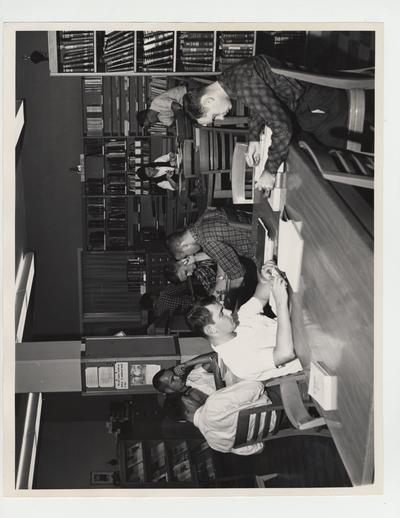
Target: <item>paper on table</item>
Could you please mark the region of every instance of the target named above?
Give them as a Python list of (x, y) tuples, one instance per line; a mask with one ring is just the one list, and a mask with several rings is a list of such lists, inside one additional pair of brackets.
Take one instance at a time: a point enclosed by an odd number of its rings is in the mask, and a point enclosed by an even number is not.
[(273, 241), (269, 237), (269, 232), (262, 219), (258, 217), (257, 236), (257, 263), (260, 268), (265, 262), (273, 259)]
[(278, 268), (285, 273), (292, 289), (294, 293), (299, 290), (304, 242), (300, 234), (302, 223), (289, 219), (284, 211), (279, 224), (278, 253)]

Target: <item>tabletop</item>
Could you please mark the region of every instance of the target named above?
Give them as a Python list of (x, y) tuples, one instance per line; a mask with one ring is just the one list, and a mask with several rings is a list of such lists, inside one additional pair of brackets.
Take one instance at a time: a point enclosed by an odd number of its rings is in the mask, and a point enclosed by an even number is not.
[[(372, 483), (374, 475), (373, 430), (374, 420), (373, 407), (374, 385), (374, 275), (373, 240), (342, 201), (331, 184), (319, 176), (308, 160), (296, 146), (291, 146), (287, 163), (289, 168), (286, 207), (303, 223), (302, 232), (304, 243), (300, 288), (291, 298), (291, 315), (294, 341), (296, 353), (305, 367), (309, 366), (311, 360), (321, 360), (338, 377), (338, 390), (337, 409), (332, 411), (322, 411), (342, 460), (354, 485)], [(254, 208), (254, 222), (260, 216), (266, 224), (273, 239), (278, 233), (279, 213), (273, 213), (267, 201), (258, 196)]]

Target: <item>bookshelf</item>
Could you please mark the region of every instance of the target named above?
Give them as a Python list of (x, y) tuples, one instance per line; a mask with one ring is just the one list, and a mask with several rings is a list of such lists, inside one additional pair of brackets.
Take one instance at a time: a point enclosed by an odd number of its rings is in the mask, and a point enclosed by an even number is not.
[(155, 95), (168, 85), (164, 80), (154, 84), (147, 79), (139, 77), (116, 76), (112, 77), (86, 77), (82, 79), (83, 119), (83, 186), (85, 241), (85, 249), (89, 251), (130, 250), (145, 248), (151, 240), (161, 239), (176, 227), (177, 201), (175, 193), (165, 191), (148, 181), (141, 181), (135, 173), (139, 167), (172, 150), (174, 137), (158, 132), (152, 135), (140, 135), (136, 120), (136, 111), (147, 105), (149, 92)]
[(164, 440), (138, 441), (125, 439), (118, 442), (118, 451), (120, 467), (121, 487), (216, 487), (216, 467), (213, 453), (204, 440)]
[(218, 74), (225, 68), (230, 65), (255, 54), (258, 32), (252, 31), (50, 31), (48, 35), (50, 75), (59, 75), (149, 76), (188, 75), (195, 76)]
[[(177, 216), (177, 200), (175, 191), (162, 191), (148, 181), (140, 181), (135, 172), (138, 167), (149, 162), (151, 158), (151, 141), (153, 137), (84, 137), (84, 176), (83, 189), (85, 228), (85, 248), (90, 251), (121, 250), (130, 250), (143, 248), (154, 239), (162, 239), (175, 228)], [(168, 147), (172, 145), (169, 137), (154, 137), (167, 141), (157, 143), (162, 147)]]

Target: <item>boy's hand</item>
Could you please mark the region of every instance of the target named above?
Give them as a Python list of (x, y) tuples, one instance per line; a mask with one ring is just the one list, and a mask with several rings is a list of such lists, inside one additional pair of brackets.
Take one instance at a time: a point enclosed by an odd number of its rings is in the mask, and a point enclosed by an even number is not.
[(245, 156), (247, 165), (251, 167), (254, 166), (258, 165), (258, 164), (260, 160), (260, 143), (257, 141), (250, 141), (248, 145), (247, 151)]
[(266, 170), (264, 170), (256, 184), (256, 188), (261, 191), (264, 191), (264, 196), (268, 196), (273, 188), (274, 188), (275, 180), (275, 175), (272, 174)]
[(186, 368), (184, 364), (177, 364), (173, 369), (174, 374), (181, 377), (182, 376), (185, 374)]
[(185, 265), (190, 265), (195, 263), (196, 261), (194, 255), (190, 255), (184, 258), (179, 261), (178, 262)]
[(260, 272), (258, 274), (259, 281), (262, 282), (266, 283), (272, 281), (275, 277), (280, 275), (279, 271), (274, 261), (267, 261), (261, 268)]

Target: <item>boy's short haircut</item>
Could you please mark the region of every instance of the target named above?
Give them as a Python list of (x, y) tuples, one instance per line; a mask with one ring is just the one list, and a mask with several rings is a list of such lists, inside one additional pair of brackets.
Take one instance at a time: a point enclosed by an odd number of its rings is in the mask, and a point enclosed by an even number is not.
[(141, 179), (139, 180), (145, 181), (143, 180), (148, 180), (147, 172), (146, 171), (146, 167), (142, 166), (135, 170), (135, 174)]
[(154, 305), (153, 297), (148, 293), (144, 293), (139, 300), (139, 304), (141, 308), (148, 310), (149, 310), (153, 309)]
[(188, 91), (183, 97), (183, 107), (185, 112), (193, 119), (198, 119), (205, 115), (205, 108), (201, 105), (200, 101), (202, 97), (205, 93), (205, 89), (203, 88), (201, 89)]
[(213, 318), (211, 313), (205, 306), (216, 303), (216, 298), (213, 296), (209, 296), (202, 299), (194, 305), (192, 309), (187, 313), (186, 318), (188, 324), (191, 329), (195, 332), (201, 335), (205, 336), (204, 329), (207, 325), (214, 324)]
[(169, 250), (173, 256), (182, 251), (181, 249), (181, 245), (186, 231), (184, 230), (182, 231), (177, 231), (172, 233), (168, 236), (167, 237), (166, 241), (166, 245)]
[(137, 121), (139, 124), (139, 125), (143, 126), (146, 120), (149, 110), (147, 109), (143, 109), (145, 110), (138, 111), (136, 115)]
[(170, 262), (165, 265), (163, 269), (164, 276), (166, 280), (174, 284), (180, 284), (181, 282), (178, 275), (178, 271), (179, 265), (175, 262)]
[(164, 391), (167, 386), (162, 380), (162, 378), (167, 371), (168, 369), (162, 369), (155, 374), (153, 378), (152, 383), (155, 389), (160, 392), (164, 393)]

